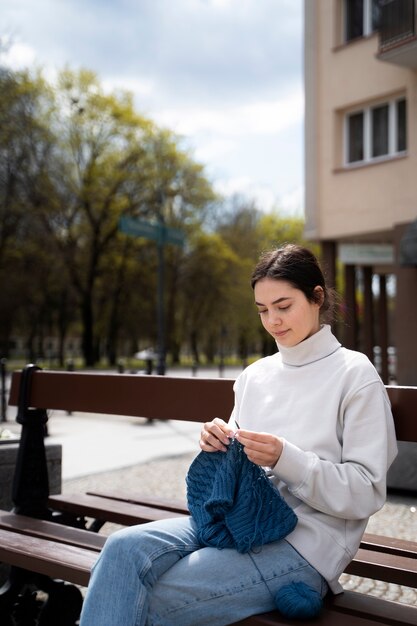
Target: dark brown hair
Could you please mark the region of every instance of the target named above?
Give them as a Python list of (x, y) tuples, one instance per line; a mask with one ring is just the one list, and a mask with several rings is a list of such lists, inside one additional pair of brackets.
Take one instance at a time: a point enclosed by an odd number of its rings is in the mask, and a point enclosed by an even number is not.
[[(319, 263), (315, 255), (307, 248), (294, 244), (286, 244), (280, 248), (264, 253), (255, 267), (251, 277), (251, 283), (252, 289), (261, 278), (268, 278), (287, 281), (294, 287), (303, 292), (309, 302), (321, 304), (320, 313), (323, 320), (330, 322), (333, 316), (334, 292), (326, 286), (325, 279)], [(314, 289), (318, 286), (322, 287), (322, 292)]]

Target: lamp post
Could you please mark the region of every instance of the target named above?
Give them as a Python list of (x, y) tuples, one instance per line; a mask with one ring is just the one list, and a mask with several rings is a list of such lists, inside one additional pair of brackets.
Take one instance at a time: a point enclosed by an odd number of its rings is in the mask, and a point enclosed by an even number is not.
[(165, 309), (164, 305), (165, 275), (165, 256), (164, 252), (165, 246), (165, 226), (162, 211), (158, 214), (159, 236), (157, 242), (158, 268), (157, 297), (157, 322), (158, 350), (157, 375), (165, 375), (166, 367), (165, 325)]

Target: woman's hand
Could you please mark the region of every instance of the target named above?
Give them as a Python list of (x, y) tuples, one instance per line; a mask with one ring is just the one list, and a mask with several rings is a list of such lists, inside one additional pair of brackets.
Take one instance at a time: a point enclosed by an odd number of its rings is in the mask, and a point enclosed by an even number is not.
[(208, 452), (226, 451), (232, 437), (234, 436), (234, 431), (230, 428), (226, 422), (219, 418), (215, 418), (213, 421), (204, 423), (201, 433), (199, 443), (201, 450)]
[(274, 435), (262, 432), (257, 432), (246, 430), (238, 430), (235, 436), (238, 441), (244, 446), (244, 450), (249, 460), (258, 465), (273, 468), (279, 460), (283, 449), (283, 443), (282, 439)]

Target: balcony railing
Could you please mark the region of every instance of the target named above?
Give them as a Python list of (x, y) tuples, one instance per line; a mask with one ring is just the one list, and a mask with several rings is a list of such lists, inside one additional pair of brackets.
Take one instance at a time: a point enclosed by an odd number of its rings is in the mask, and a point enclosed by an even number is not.
[(380, 0), (379, 43), (379, 47), (378, 58), (383, 61), (394, 63), (401, 66), (413, 69), (417, 69), (417, 43), (416, 20), (416, 4), (415, 0)]
[(384, 0), (381, 3), (380, 26), (379, 30), (380, 36), (380, 50), (382, 53), (385, 49), (411, 38), (415, 36), (415, 0)]

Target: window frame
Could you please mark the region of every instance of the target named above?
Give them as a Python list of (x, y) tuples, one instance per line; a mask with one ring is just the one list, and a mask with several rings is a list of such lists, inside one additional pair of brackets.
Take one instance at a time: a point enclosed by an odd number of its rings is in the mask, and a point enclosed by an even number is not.
[(373, 25), (373, 15), (374, 3), (378, 4), (378, 0), (362, 0), (363, 4), (362, 13), (362, 33), (353, 37), (348, 37), (348, 8), (347, 4), (350, 0), (343, 0), (343, 30), (342, 28), (343, 36), (343, 42), (346, 44), (360, 39), (366, 37), (368, 37), (378, 30), (378, 25)]
[[(343, 167), (350, 168), (373, 163), (377, 163), (398, 156), (404, 156), (407, 152), (407, 98), (403, 95), (373, 103), (366, 106), (356, 108), (345, 112), (343, 120)], [(372, 156), (374, 148), (373, 140), (372, 117), (372, 112), (384, 106), (388, 106), (388, 151), (382, 155)], [(355, 161), (350, 161), (350, 132), (349, 121), (351, 117), (360, 113), (363, 114), (363, 141), (362, 150), (363, 158)], [(405, 149), (399, 149), (399, 103), (405, 102)]]

